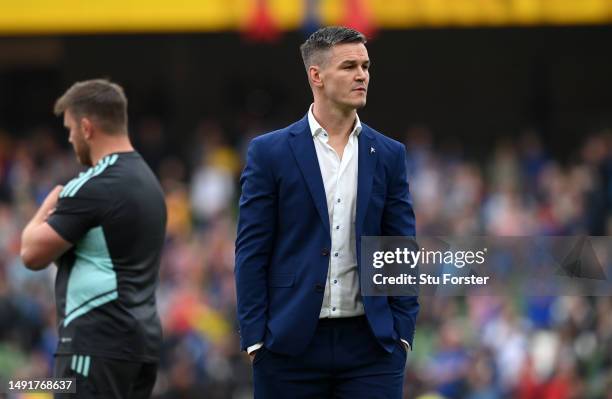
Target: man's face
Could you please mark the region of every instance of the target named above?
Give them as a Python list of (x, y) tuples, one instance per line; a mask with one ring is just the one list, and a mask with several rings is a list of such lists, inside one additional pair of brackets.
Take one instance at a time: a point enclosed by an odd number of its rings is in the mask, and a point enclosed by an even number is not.
[(86, 166), (92, 166), (90, 147), (84, 137), (80, 122), (75, 119), (69, 110), (66, 110), (64, 114), (64, 125), (69, 131), (69, 141), (72, 145), (77, 158), (78, 162)]
[(320, 72), (320, 76), (324, 95), (334, 103), (344, 109), (355, 109), (362, 108), (366, 103), (367, 90), (369, 82), (369, 67), (370, 63), (367, 50), (364, 44), (360, 43), (347, 43), (333, 46), (327, 55), (326, 60), (321, 67)]

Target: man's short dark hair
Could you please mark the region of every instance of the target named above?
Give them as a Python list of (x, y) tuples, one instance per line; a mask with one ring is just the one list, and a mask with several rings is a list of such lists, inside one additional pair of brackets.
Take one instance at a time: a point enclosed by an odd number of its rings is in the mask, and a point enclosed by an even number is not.
[(313, 65), (320, 65), (324, 60), (325, 53), (335, 45), (347, 43), (361, 43), (365, 44), (367, 42), (366, 38), (362, 33), (350, 28), (339, 26), (331, 26), (322, 28), (313, 33), (300, 47), (300, 49), (306, 70)]
[(59, 116), (68, 110), (77, 119), (84, 117), (92, 118), (99, 128), (106, 133), (127, 133), (127, 100), (123, 88), (117, 84), (105, 79), (95, 79), (74, 83), (56, 102), (54, 108), (54, 113)]

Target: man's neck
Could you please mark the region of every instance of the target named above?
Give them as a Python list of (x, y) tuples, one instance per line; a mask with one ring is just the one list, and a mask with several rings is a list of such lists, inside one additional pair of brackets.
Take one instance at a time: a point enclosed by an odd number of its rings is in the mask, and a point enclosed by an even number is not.
[(342, 110), (330, 104), (328, 104), (315, 100), (313, 108), (313, 114), (317, 121), (330, 136), (331, 137), (348, 137), (355, 123), (356, 117), (356, 110), (352, 109)]
[(113, 153), (124, 152), (129, 152), (134, 150), (134, 149), (127, 135), (122, 135), (117, 137), (106, 137), (101, 143), (97, 143), (93, 146), (92, 144), (91, 155), (92, 164), (95, 165), (103, 158), (108, 155)]

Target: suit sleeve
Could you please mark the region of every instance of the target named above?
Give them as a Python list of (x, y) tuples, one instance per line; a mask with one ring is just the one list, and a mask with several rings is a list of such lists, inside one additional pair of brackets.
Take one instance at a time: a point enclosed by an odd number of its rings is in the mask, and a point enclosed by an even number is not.
[[(415, 237), (415, 219), (407, 176), (406, 150), (403, 144), (399, 151), (392, 179), (389, 185), (387, 198), (384, 210), (382, 224), (382, 235), (387, 236), (402, 236)], [(401, 339), (406, 340), (412, 348), (417, 315), (419, 311), (418, 296), (389, 296), (388, 300), (393, 314), (395, 328)]]
[(266, 328), (268, 301), (267, 284), (267, 272), (275, 239), (276, 211), (277, 198), (275, 181), (270, 168), (266, 164), (267, 157), (260, 153), (261, 147), (260, 142), (256, 139), (251, 142), (248, 150), (246, 165), (240, 180), (242, 191), (239, 203), (239, 214), (236, 244), (235, 269), (235, 275), (237, 294), (237, 314), (240, 331), (241, 350), (245, 350), (250, 346), (264, 341)]

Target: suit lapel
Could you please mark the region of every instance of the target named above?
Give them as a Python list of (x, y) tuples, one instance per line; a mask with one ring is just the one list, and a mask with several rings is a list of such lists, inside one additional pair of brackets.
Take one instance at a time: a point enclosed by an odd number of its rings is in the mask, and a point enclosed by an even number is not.
[(355, 226), (358, 237), (361, 232), (372, 188), (373, 177), (378, 159), (378, 151), (374, 136), (367, 126), (364, 125), (358, 141), (359, 152), (358, 163), (358, 178), (357, 197), (356, 224)]
[(325, 190), (316, 152), (307, 117), (305, 117), (294, 125), (289, 141), (291, 149), (307, 185), (326, 232), (330, 232), (329, 219)]

